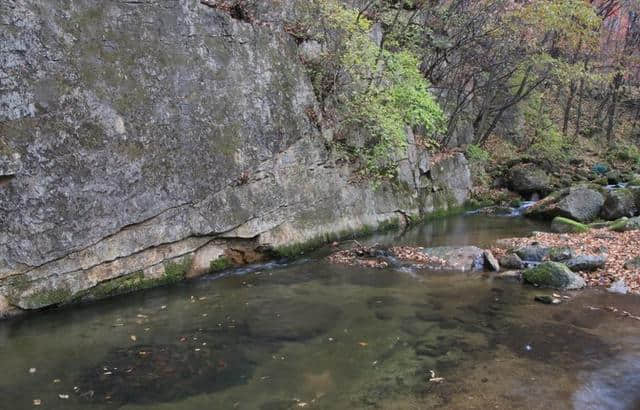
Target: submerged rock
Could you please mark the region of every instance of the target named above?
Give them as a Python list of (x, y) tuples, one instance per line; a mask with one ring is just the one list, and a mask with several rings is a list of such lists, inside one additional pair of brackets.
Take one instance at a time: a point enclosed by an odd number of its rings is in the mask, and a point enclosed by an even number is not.
[(545, 304), (554, 304), (552, 305), (560, 304), (562, 301), (559, 299), (552, 296), (546, 295), (538, 295), (534, 297), (535, 302), (536, 301)]
[(547, 261), (533, 268), (528, 269), (523, 272), (523, 277), (527, 282), (538, 286), (564, 290), (579, 289), (586, 286), (585, 280), (580, 276), (570, 270), (566, 265), (556, 262)]
[(509, 281), (521, 281), (522, 279), (522, 274), (520, 271), (511, 270), (507, 271), (501, 272), (492, 277), (495, 279), (497, 279)]
[(253, 373), (255, 364), (246, 358), (244, 354), (234, 346), (221, 347), (193, 346), (186, 343), (178, 345), (140, 345), (112, 350), (95, 367), (87, 369), (76, 383), (79, 396), (95, 403), (107, 402), (113, 404), (147, 404), (170, 402), (201, 394), (214, 392), (245, 383)]
[(267, 301), (252, 308), (248, 316), (247, 323), (249, 334), (253, 337), (270, 341), (304, 341), (324, 333), (334, 326), (342, 312), (337, 306), (320, 303), (315, 303), (285, 299)]

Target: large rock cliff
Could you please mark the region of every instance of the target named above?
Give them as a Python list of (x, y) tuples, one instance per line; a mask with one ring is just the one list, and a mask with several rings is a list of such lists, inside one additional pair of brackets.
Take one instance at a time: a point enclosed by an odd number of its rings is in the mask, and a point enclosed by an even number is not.
[(401, 182), (374, 187), (357, 179), (348, 165), (334, 161), (312, 116), (318, 105), (298, 55), (300, 42), (286, 33), (276, 11), (268, 24), (250, 21), (195, 0), (58, 0), (5, 0), (0, 3), (0, 291), (0, 314), (15, 309), (35, 309), (79, 299), (106, 296), (198, 275), (230, 262), (245, 263), (258, 259), (269, 250), (290, 250), (302, 245), (462, 204), (467, 197), (470, 181), (466, 160), (459, 154), (435, 162), (410, 142), (406, 158), (401, 163)]

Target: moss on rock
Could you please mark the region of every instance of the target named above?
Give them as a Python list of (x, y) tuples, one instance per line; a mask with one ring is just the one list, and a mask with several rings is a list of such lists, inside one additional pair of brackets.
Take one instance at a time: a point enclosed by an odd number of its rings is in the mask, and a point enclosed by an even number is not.
[(542, 287), (547, 287), (557, 289), (577, 289), (587, 286), (583, 278), (571, 271), (568, 267), (561, 263), (555, 262), (544, 262), (533, 268), (528, 269), (523, 272), (523, 278), (528, 283)]
[(167, 262), (164, 266), (165, 270), (162, 276), (155, 278), (147, 278), (141, 270), (127, 275), (102, 282), (91, 288), (72, 297), (74, 298), (69, 297), (66, 301), (89, 300), (96, 300), (134, 292), (140, 290), (176, 283), (184, 279), (186, 273), (191, 265), (191, 257), (185, 257), (180, 261), (173, 261)]
[(19, 305), (22, 308), (39, 308), (49, 306), (55, 306), (69, 302), (72, 298), (72, 292), (66, 288), (58, 288), (54, 289), (43, 290), (21, 298)]
[(552, 222), (551, 227), (552, 232), (559, 233), (582, 233), (587, 232), (591, 229), (586, 225), (568, 218), (560, 217), (555, 217)]
[(223, 256), (211, 261), (210, 264), (210, 272), (216, 272), (224, 270), (230, 268), (233, 264), (227, 257)]

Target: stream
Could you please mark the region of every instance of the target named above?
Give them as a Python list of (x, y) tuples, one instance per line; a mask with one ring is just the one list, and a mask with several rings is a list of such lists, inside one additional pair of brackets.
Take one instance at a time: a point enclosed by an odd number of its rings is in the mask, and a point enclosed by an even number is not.
[[(556, 307), (533, 302), (534, 295), (551, 292), (474, 274), (369, 269), (328, 264), (323, 258), (332, 250), (324, 248), (293, 262), (261, 265), (94, 303), (43, 312), (0, 324), (0, 409), (256, 409), (260, 410), (309, 409), (516, 409), (640, 409), (640, 324), (610, 312), (609, 305), (640, 315), (640, 297), (612, 295), (598, 288), (565, 294), (571, 298)], [(547, 229), (547, 225), (517, 217), (462, 215), (423, 223), (404, 232), (389, 232), (362, 239), (361, 243), (427, 246), (455, 245), (489, 246), (497, 239)]]

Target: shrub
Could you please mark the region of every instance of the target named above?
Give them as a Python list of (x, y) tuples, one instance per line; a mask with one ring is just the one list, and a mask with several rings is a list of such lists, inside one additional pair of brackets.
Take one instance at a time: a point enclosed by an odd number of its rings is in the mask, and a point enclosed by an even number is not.
[(420, 127), (430, 134), (443, 128), (443, 113), (428, 89), (429, 84), (419, 70), (419, 59), (408, 50), (399, 49), (389, 50), (376, 44), (369, 35), (372, 24), (356, 10), (335, 0), (316, 0), (321, 18), (321, 25), (310, 23), (318, 31), (313, 37), (321, 41), (325, 50), (319, 63), (308, 65), (316, 93), (323, 106), (328, 99), (336, 112), (334, 116), (337, 134), (344, 138), (337, 143), (349, 145), (351, 135), (364, 135), (367, 140), (358, 150), (342, 150), (355, 154), (361, 159), (367, 174), (386, 177), (394, 176), (397, 159), (407, 146), (406, 126)]

